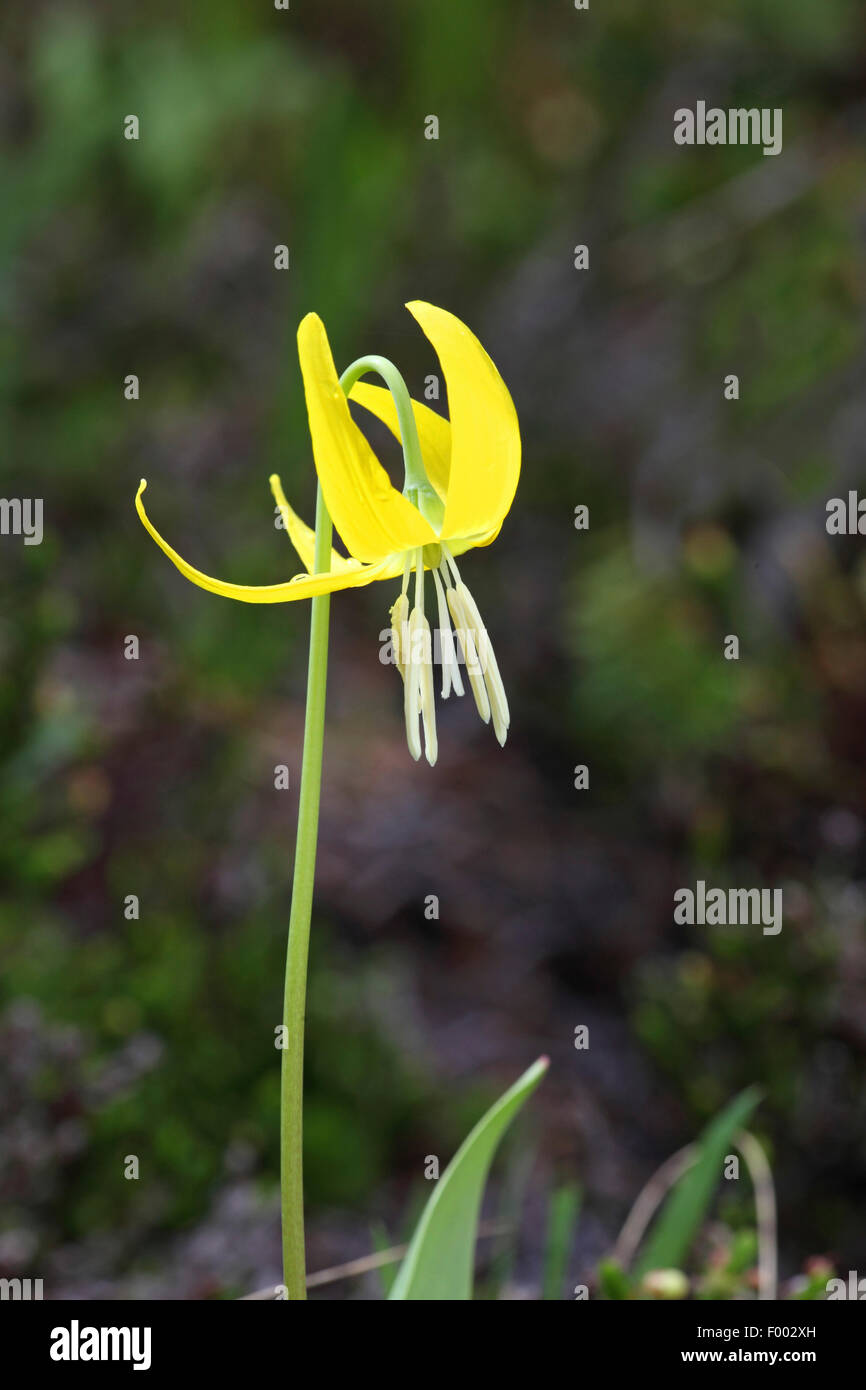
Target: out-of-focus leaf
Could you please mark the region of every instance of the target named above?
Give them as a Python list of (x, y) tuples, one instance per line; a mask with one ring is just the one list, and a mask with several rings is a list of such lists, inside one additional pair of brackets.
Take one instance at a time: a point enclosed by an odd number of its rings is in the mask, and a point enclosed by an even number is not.
[(504, 1131), (548, 1069), (548, 1059), (541, 1058), (490, 1108), (471, 1132), (439, 1180), (425, 1207), (390, 1294), (392, 1300), (463, 1301), (471, 1299), (473, 1269), (478, 1220), (483, 1192), (492, 1158)]
[(562, 1299), (564, 1278), (581, 1204), (581, 1189), (575, 1184), (567, 1184), (558, 1188), (551, 1196), (548, 1209), (547, 1231), (544, 1261), (543, 1290), (542, 1297), (546, 1300), (558, 1300)]
[[(376, 1222), (371, 1229), (371, 1237), (374, 1250), (377, 1254), (381, 1254), (390, 1249), (392, 1244), (383, 1222)], [(393, 1263), (389, 1262), (379, 1266), (378, 1271), (384, 1297), (388, 1299), (396, 1277), (396, 1259)]]
[(631, 1285), (628, 1277), (617, 1262), (610, 1258), (605, 1258), (599, 1263), (598, 1272), (599, 1284), (604, 1297), (610, 1300), (628, 1300), (631, 1296)]
[(670, 1193), (655, 1223), (642, 1253), (636, 1262), (635, 1273), (640, 1276), (653, 1269), (663, 1269), (681, 1266), (708, 1209), (722, 1172), (722, 1165), (736, 1135), (746, 1122), (758, 1102), (761, 1093), (753, 1086), (738, 1095), (706, 1128), (697, 1144), (699, 1156)]
[(792, 1301), (824, 1301), (828, 1299), (828, 1288), (830, 1280), (834, 1277), (833, 1267), (827, 1263), (822, 1262), (819, 1267), (808, 1273), (800, 1287), (794, 1289), (789, 1296)]

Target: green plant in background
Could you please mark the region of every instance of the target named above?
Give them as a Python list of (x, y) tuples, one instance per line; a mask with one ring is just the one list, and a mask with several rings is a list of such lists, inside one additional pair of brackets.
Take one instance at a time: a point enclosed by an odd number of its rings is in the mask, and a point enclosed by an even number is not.
[(556, 1189), (551, 1196), (548, 1212), (542, 1297), (546, 1300), (556, 1300), (561, 1297), (571, 1245), (581, 1205), (581, 1189), (569, 1182)]
[[(780, 1289), (777, 1274), (777, 1230), (774, 1182), (763, 1148), (753, 1134), (742, 1128), (757, 1107), (759, 1092), (753, 1086), (734, 1098), (693, 1143), (675, 1154), (652, 1176), (635, 1201), (611, 1253), (597, 1263), (591, 1295), (612, 1301), (826, 1299), (833, 1265), (821, 1256), (807, 1262), (805, 1272)], [(541, 1058), (487, 1111), (455, 1155), (427, 1202), (408, 1247), (389, 1247), (382, 1231), (376, 1235), (376, 1254), (313, 1277), (314, 1285), (381, 1269), (388, 1298), (395, 1300), (470, 1300), (480, 1201), (491, 1160), (502, 1134), (545, 1073), (548, 1059)], [(559, 1300), (563, 1297), (582, 1203), (582, 1190), (571, 1181), (552, 1189), (543, 1246), (542, 1300)], [(728, 1166), (734, 1149), (742, 1156), (751, 1182), (755, 1209), (755, 1225), (708, 1224), (721, 1176), (736, 1176)], [(491, 1232), (515, 1249), (517, 1221)], [(565, 1297), (588, 1298), (590, 1287), (579, 1285)], [(386, 1271), (397, 1260), (403, 1261), (395, 1277)]]
[[(250, 586), (216, 580), (190, 565), (158, 533), (144, 510), (145, 479), (136, 495), (136, 508), (146, 530), (187, 579), (210, 592), (247, 603), (278, 603), (311, 597), (312, 608), (302, 770), (284, 997), (281, 1102), (281, 1178), (284, 1274), (290, 1300), (306, 1298), (303, 1181), (303, 1064), (307, 974), (322, 772), (330, 592), (402, 575), (402, 591), (391, 611), (393, 653), (404, 684), (404, 709), (409, 752), (420, 758), (422, 728), (426, 758), (432, 766), (437, 759), (432, 630), (424, 611), (424, 574), (431, 570), (437, 597), (443, 697), (464, 693), (455, 644), (456, 635), (478, 711), (503, 745), (509, 724), (508, 705), (498, 667), (477, 607), (456, 566), (455, 555), (494, 541), (514, 498), (520, 469), (520, 440), (516, 412), (504, 382), (478, 340), (455, 316), (426, 303), (407, 304), (438, 353), (448, 389), (449, 421), (412, 399), (396, 367), (381, 356), (360, 357), (338, 377), (322, 321), (309, 313), (299, 327), (298, 344), (319, 485), (314, 533), (290, 508), (276, 474), (270, 479), (275, 500), (306, 573), (280, 585)], [(484, 1175), (499, 1135), (543, 1070), (538, 1068), (518, 1082), (472, 1134), (428, 1206), (391, 1297), (469, 1298), (474, 1231)], [(405, 468), (403, 492), (397, 493), (351, 415), (348, 400), (354, 399), (388, 424), (402, 442)], [(385, 380), (388, 390), (360, 384), (360, 378), (373, 370)], [(351, 554), (348, 560), (331, 546), (334, 524)], [(406, 592), (414, 570), (414, 605)]]
[[(743, 1127), (758, 1103), (760, 1093), (753, 1087), (739, 1094), (707, 1127), (695, 1143), (673, 1155), (650, 1180), (633, 1205), (611, 1255), (600, 1262), (596, 1276), (603, 1297), (614, 1300), (649, 1299), (664, 1301), (688, 1298), (720, 1300), (751, 1298), (774, 1300), (784, 1296), (796, 1299), (818, 1299), (826, 1296), (827, 1280), (832, 1270), (827, 1261), (813, 1261), (805, 1276), (792, 1281), (784, 1295), (778, 1288), (776, 1204), (772, 1174), (761, 1143)], [(732, 1148), (740, 1151), (753, 1185), (756, 1225), (718, 1234), (708, 1253), (701, 1250), (705, 1223)], [(686, 1273), (687, 1261), (698, 1250), (699, 1265), (691, 1276)]]
[(542, 1078), (548, 1066), (547, 1058), (542, 1058), (526, 1071), (479, 1121), (438, 1181), (426, 1205), (389, 1296), (393, 1300), (469, 1300), (472, 1296), (474, 1252), (479, 1211), (488, 1170), (495, 1150), (506, 1128)]
[(712, 1123), (698, 1141), (696, 1153), (688, 1153), (685, 1173), (675, 1187), (646, 1244), (637, 1263), (635, 1272), (639, 1278), (656, 1269), (679, 1265), (692, 1244), (708, 1206), (724, 1164), (725, 1157), (740, 1128), (757, 1104), (758, 1094), (754, 1089), (745, 1092), (727, 1107)]

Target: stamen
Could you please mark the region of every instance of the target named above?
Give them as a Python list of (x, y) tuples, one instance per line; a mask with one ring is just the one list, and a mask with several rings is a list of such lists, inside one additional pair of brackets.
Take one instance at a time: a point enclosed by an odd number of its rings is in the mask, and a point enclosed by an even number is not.
[(459, 572), (457, 568), (456, 563), (449, 549), (446, 544), (440, 542), (441, 549), (454, 576), (454, 583), (459, 585), (461, 581)]
[(405, 592), (402, 592), (390, 609), (391, 623), (392, 647), (396, 663), (402, 679), (405, 681), (407, 657), (408, 622), (409, 610), (408, 599)]
[[(479, 715), (485, 723), (491, 720), (499, 745), (504, 744), (510, 722), (508, 702), (492, 646), (475, 600), (461, 579), (455, 562), (446, 545), (440, 543), (441, 548), (426, 554), (422, 547), (406, 554), (402, 591), (391, 609), (393, 651), (404, 682), (404, 710), (409, 750), (416, 762), (421, 755), (421, 728), (424, 736), (424, 753), (432, 767), (438, 755), (433, 667), (432, 630), (424, 611), (424, 563), (429, 561), (437, 602), (442, 672), (442, 698), (447, 698), (452, 689), (462, 696), (464, 689), (456, 654), (455, 639), (460, 643), (468, 678)], [(412, 568), (415, 572), (414, 605), (409, 613), (408, 587)]]
[[(457, 659), (453, 633), (444, 591), (438, 570), (432, 571), (437, 598), (441, 664), (442, 668), (442, 686), (441, 695), (443, 699), (448, 698), (452, 687), (458, 696), (465, 694)], [(445, 570), (446, 583), (448, 581), (447, 569)]]
[(490, 707), (485, 683), (467, 614), (464, 612), (461, 595), (458, 588), (448, 588), (447, 593), (447, 600), (454, 624), (456, 634), (463, 651), (467, 675), (480, 717), (486, 723), (490, 718)]
[(412, 570), (412, 551), (407, 551), (405, 557), (402, 584), (402, 595), (406, 595)]
[(423, 616), (424, 608), (424, 570), (423, 549), (419, 549), (415, 551), (415, 606)]
[(504, 745), (510, 721), (510, 715), (507, 699), (498, 666), (489, 637), (474, 599), (462, 580), (455, 588), (464, 613), (472, 625), (475, 642), (481, 653), (483, 675), (492, 715), (495, 734), (500, 745)]
[(407, 667), (404, 694), (404, 709), (409, 750), (416, 762), (421, 752), (419, 718), (423, 722), (425, 755), (431, 766), (435, 764), (438, 752), (433, 681), (431, 631), (429, 622), (421, 610), (415, 606), (410, 616), (408, 640)]
[(417, 659), (415, 635), (421, 615), (418, 609), (414, 608), (410, 616), (408, 632), (408, 650), (406, 654), (406, 668), (404, 686), (404, 711), (409, 751), (414, 760), (418, 760), (421, 753), (419, 722), (421, 703), (420, 667)]
[(425, 746), (425, 755), (429, 764), (434, 766), (438, 755), (438, 744), (436, 726), (434, 685), (433, 678), (433, 658), (430, 623), (422, 613), (418, 627), (422, 647), (419, 672), (419, 686), (421, 715), (423, 723)]

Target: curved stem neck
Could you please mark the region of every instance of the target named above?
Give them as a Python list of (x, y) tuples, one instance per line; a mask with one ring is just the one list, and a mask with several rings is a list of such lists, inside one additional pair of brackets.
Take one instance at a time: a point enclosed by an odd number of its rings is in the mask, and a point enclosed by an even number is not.
[(340, 378), (340, 384), (347, 397), (358, 380), (367, 373), (374, 372), (382, 378), (391, 394), (397, 415), (404, 460), (404, 494), (437, 528), (442, 522), (442, 504), (426, 473), (411, 397), (402, 375), (390, 360), (378, 355), (367, 355), (356, 360), (347, 367)]

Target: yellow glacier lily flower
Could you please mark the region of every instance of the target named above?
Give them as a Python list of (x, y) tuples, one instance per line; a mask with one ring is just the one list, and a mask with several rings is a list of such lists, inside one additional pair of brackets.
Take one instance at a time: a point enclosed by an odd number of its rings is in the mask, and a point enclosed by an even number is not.
[[(485, 723), (491, 719), (500, 744), (504, 743), (509, 723), (508, 705), (495, 657), (478, 609), (457, 568), (455, 557), (471, 548), (489, 545), (496, 537), (514, 498), (520, 470), (520, 436), (514, 404), (493, 362), (472, 332), (451, 313), (418, 300), (407, 305), (438, 355), (448, 390), (449, 420), (410, 398), (400, 375), (384, 358), (362, 358), (338, 378), (323, 322), (312, 312), (299, 324), (298, 343), (315, 464), (325, 506), (350, 555), (347, 559), (332, 548), (328, 571), (314, 571), (314, 533), (289, 506), (277, 474), (269, 482), (290, 539), (306, 570), (286, 582), (262, 586), (239, 585), (212, 578), (190, 565), (158, 534), (143, 506), (144, 479), (136, 497), (136, 508), (146, 530), (187, 579), (210, 592), (249, 603), (274, 603), (302, 599), (402, 576), (402, 589), (391, 610), (393, 654), (404, 682), (404, 706), (409, 748), (414, 758), (420, 757), (422, 729), (427, 760), (433, 765), (437, 752), (432, 666), (437, 658), (442, 668), (442, 698), (464, 690), (454, 638), (456, 634), (477, 708)], [(403, 493), (397, 492), (350, 413), (349, 399), (374, 414), (402, 441), (407, 470)], [(424, 607), (424, 578), (431, 571), (437, 604), (438, 652)], [(373, 386), (358, 379), (373, 369), (383, 376), (389, 387)]]

